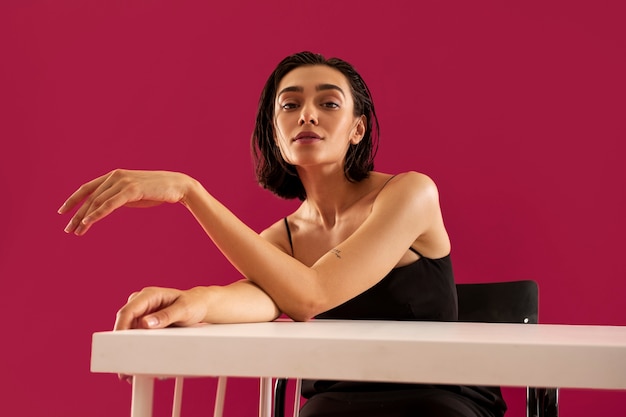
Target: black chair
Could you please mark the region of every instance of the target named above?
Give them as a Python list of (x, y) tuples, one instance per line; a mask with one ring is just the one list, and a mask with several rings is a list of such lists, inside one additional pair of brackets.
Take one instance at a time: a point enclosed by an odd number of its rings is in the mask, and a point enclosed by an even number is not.
[[(462, 284), (457, 284), (459, 321), (470, 322), (518, 323), (533, 324), (538, 323), (538, 284), (530, 279), (521, 281)], [(527, 417), (558, 417), (558, 388), (545, 388), (527, 387)]]
[[(485, 283), (457, 284), (459, 315), (459, 321), (468, 322), (484, 322), (507, 323), (536, 324), (538, 320), (538, 286), (536, 282), (531, 280)], [(558, 417), (558, 388), (545, 388), (527, 387), (527, 417)], [(278, 379), (275, 384), (274, 417), (284, 417), (285, 403), (285, 396), (287, 383), (287, 379)]]

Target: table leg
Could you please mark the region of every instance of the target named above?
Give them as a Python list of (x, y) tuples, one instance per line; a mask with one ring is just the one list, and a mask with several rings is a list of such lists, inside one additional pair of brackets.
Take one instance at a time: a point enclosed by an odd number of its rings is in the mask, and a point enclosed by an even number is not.
[(181, 413), (182, 403), (182, 399), (184, 379), (183, 377), (175, 377), (175, 384), (173, 401), (172, 410), (172, 417), (180, 417)]
[(131, 408), (131, 417), (151, 417), (152, 415), (153, 400), (154, 382), (154, 378), (149, 376), (134, 376), (133, 375)]
[(218, 377), (216, 394), (215, 398), (214, 417), (222, 417), (225, 399), (226, 387), (227, 381), (227, 377), (220, 376)]
[(301, 395), (302, 379), (298, 378), (297, 378), (295, 383), (294, 396), (295, 396), (294, 401), (293, 417), (298, 417), (299, 415), (300, 403)]
[(259, 417), (271, 417), (272, 395), (272, 378), (260, 378), (260, 388), (259, 411)]

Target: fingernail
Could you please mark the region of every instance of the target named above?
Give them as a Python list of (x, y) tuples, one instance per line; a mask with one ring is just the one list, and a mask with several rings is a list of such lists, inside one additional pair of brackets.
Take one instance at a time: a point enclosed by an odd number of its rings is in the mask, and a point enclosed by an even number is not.
[(90, 223), (91, 222), (91, 218), (88, 216), (84, 218), (83, 219), (81, 222), (83, 225), (86, 225)]
[(71, 219), (68, 223), (66, 227), (64, 228), (64, 232), (66, 233), (70, 233), (72, 227), (73, 219)]
[(150, 327), (154, 327), (158, 326), (159, 322), (159, 321), (156, 317), (152, 316), (152, 317), (147, 318), (146, 322), (149, 328)]
[(62, 214), (66, 204), (64, 203), (57, 211), (58, 214)]

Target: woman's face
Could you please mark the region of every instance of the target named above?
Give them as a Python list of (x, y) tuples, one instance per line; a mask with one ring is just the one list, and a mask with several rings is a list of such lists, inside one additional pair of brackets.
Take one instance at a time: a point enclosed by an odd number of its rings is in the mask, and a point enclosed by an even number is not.
[(344, 75), (336, 69), (324, 65), (301, 66), (287, 73), (279, 83), (274, 105), (274, 122), (276, 135), (275, 139), (284, 159), (289, 163), (298, 167), (323, 166), (333, 169), (340, 168), (343, 173), (343, 164), (348, 147), (359, 142), (365, 133), (365, 116), (354, 117), (354, 104), (349, 83)]

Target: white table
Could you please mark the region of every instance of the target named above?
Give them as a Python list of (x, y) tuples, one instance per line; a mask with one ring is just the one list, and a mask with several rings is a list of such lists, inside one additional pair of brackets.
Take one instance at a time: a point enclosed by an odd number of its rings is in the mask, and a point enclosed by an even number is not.
[[(284, 321), (250, 324), (206, 325), (187, 328), (171, 328), (160, 330), (136, 330), (100, 332), (93, 334), (91, 368), (92, 372), (135, 374), (133, 392), (133, 416), (141, 417), (151, 415), (153, 377), (210, 376), (311, 378), (429, 383), (613, 389), (626, 389), (626, 326), (528, 325), (517, 324), (374, 321), (348, 321), (321, 320), (303, 323)], [(262, 394), (269, 395), (269, 386), (262, 386)], [(262, 402), (263, 413), (269, 410), (269, 405)]]

